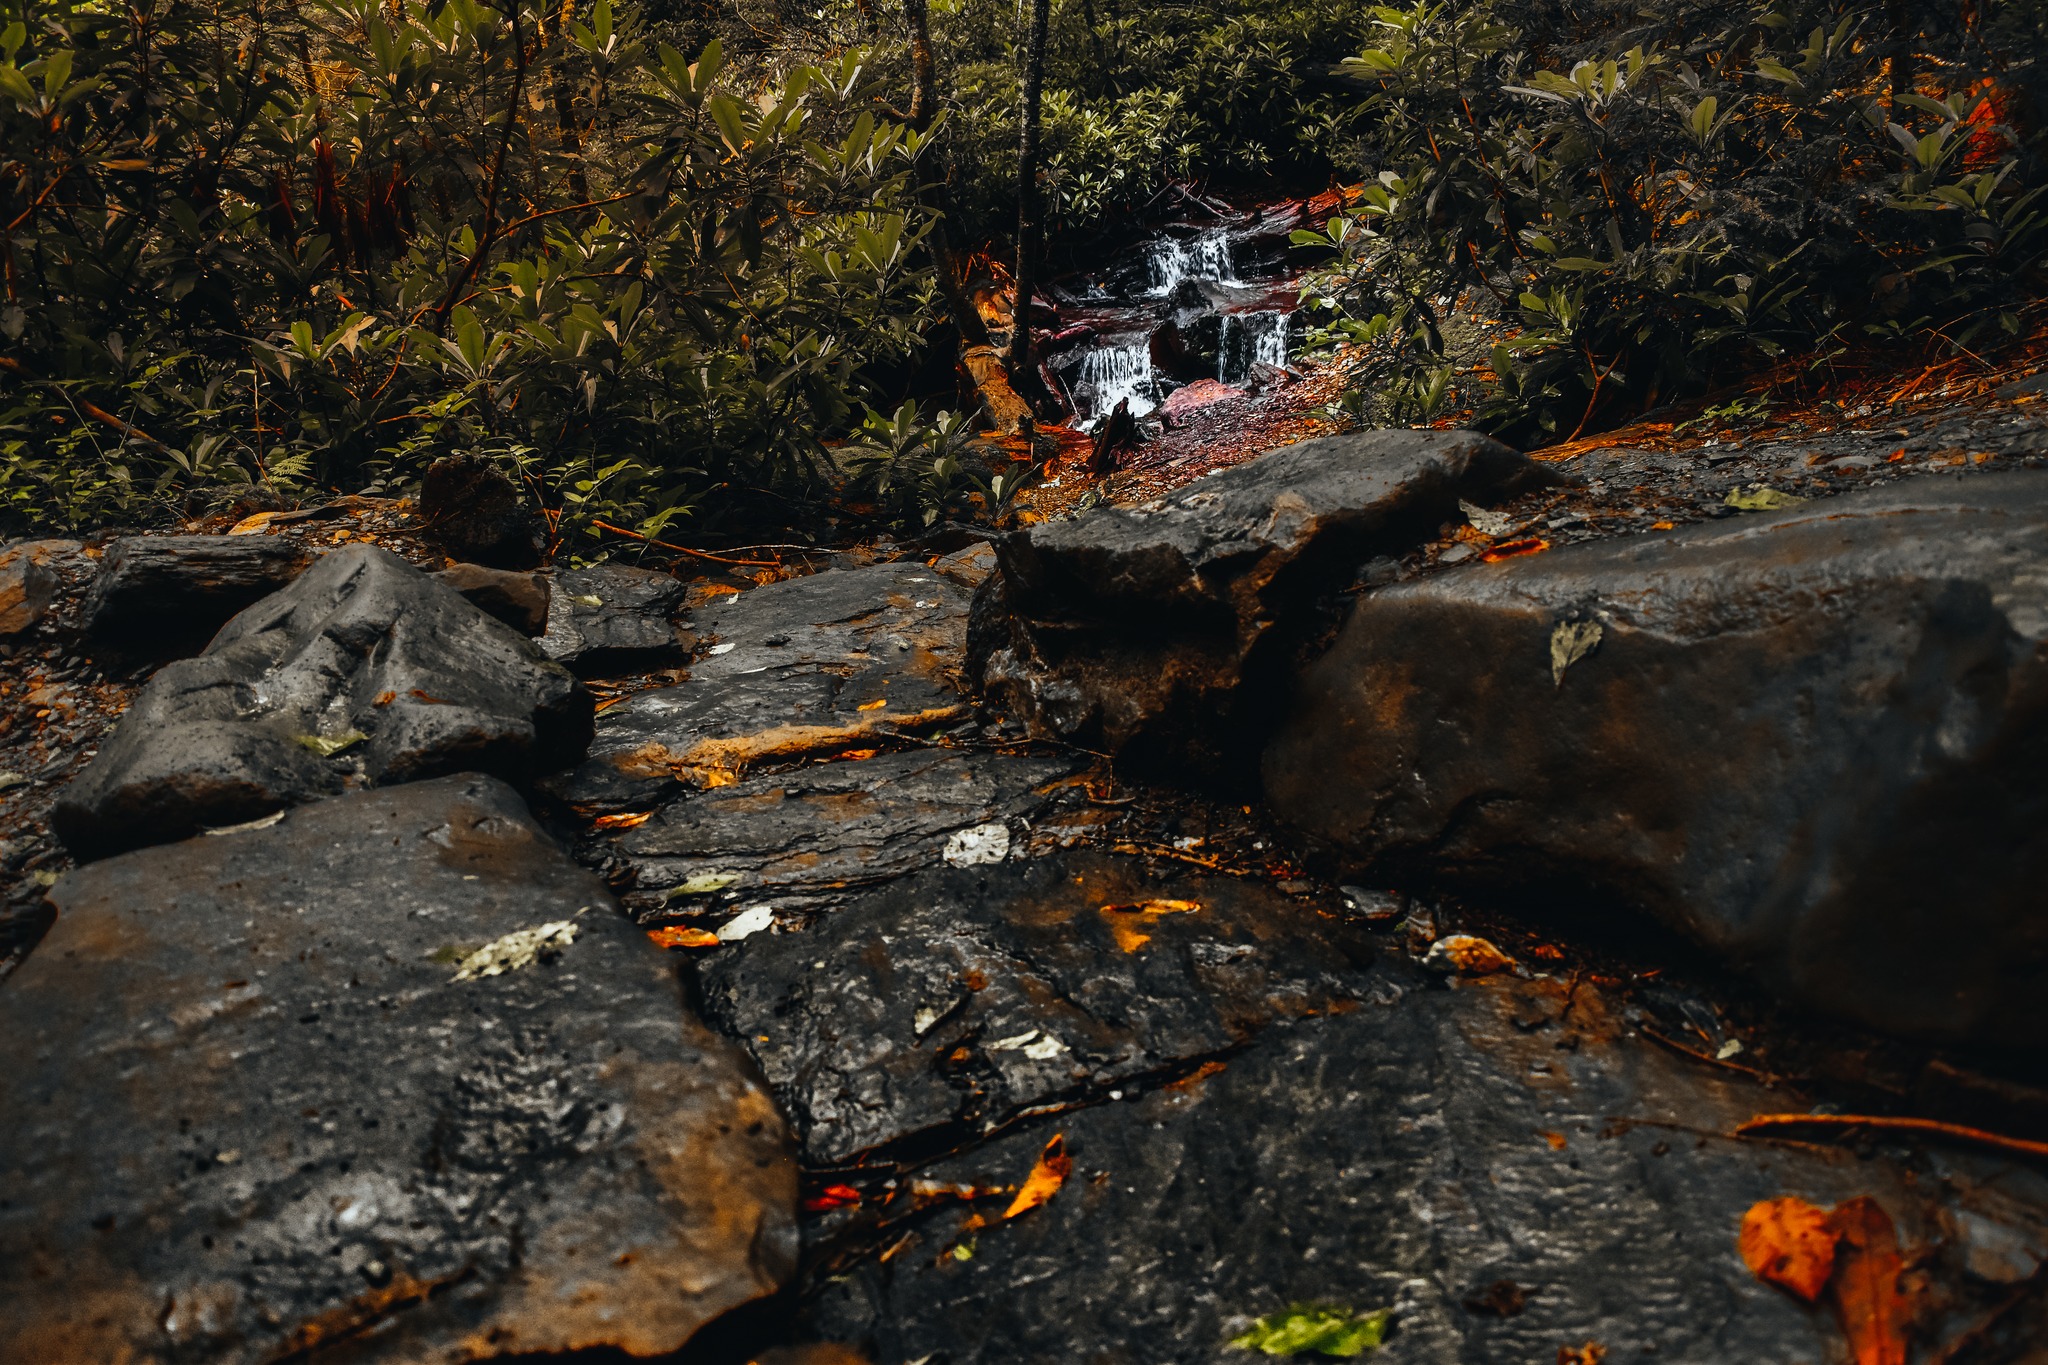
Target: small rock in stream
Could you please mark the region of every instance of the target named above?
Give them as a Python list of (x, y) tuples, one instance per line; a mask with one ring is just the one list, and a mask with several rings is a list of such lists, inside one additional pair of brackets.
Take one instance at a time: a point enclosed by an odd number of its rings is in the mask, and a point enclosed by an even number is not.
[(11, 1269), (0, 1307), (0, 1358), (12, 1362), (185, 1360), (250, 1365), (338, 1349), (363, 1362), (455, 1361), (611, 1346), (640, 1357), (679, 1349), (711, 1318), (777, 1289), (794, 1267), (794, 1172), (781, 1119), (736, 1055), (687, 1015), (672, 965), (534, 825), (517, 795), (497, 779), (459, 776), (315, 802), (259, 829), (136, 852), (68, 874), (52, 893), (60, 913), (50, 936), (0, 991), (0, 1027), (12, 1059), (0, 1077), (0, 1262)]
[(674, 618), (686, 595), (685, 584), (668, 574), (617, 565), (603, 565), (555, 572), (541, 647), (549, 656), (585, 675), (652, 666), (681, 656)]

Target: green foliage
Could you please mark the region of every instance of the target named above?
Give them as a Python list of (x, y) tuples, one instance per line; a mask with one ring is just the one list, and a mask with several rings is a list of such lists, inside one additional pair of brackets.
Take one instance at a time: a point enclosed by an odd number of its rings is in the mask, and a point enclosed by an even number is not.
[(1825, 355), (1845, 341), (1935, 335), (1960, 348), (2020, 327), (2016, 304), (2039, 290), (2044, 246), (2039, 186), (2028, 184), (2030, 156), (2003, 118), (1984, 52), (1951, 42), (1901, 86), (1904, 59), (1868, 9), (1816, 2), (1681, 4), (1636, 29), (1632, 41), (1560, 42), (1561, 25), (1516, 26), (1516, 6), (1417, 3), (1372, 10), (1377, 39), (1345, 67), (1371, 86), (1357, 112), (1376, 152), (1365, 197), (1323, 232), (1295, 235), (1333, 257), (1307, 294), (1323, 312), (1319, 340), (1374, 348), (1382, 361), (1374, 381), (1394, 383), (1411, 410), (1426, 410), (1451, 364), (1482, 361), (1490, 379), (1465, 387), (1483, 422), (1525, 438), (1571, 432), (1598, 411), (1643, 405), (1779, 357)]
[(0, 306), (0, 499), (11, 524), (53, 528), (146, 517), (186, 488), (266, 484), (284, 493), (404, 487), (437, 455), (476, 451), (519, 470), (570, 544), (597, 519), (649, 536), (736, 488), (798, 494), (837, 477), (825, 442), (852, 427), (919, 343), (934, 289), (920, 246), (932, 220), (914, 193), (925, 137), (880, 117), (862, 54), (729, 84), (717, 43), (696, 61), (638, 38), (603, 0), (565, 24), (566, 8), (521, 0), (397, 4), (346, 0), (224, 17), (180, 0), (151, 0), (118, 12), (62, 0), (20, 0), (0, 39), (0, 226), (7, 296)]
[(996, 521), (1011, 509), (1017, 495), (1040, 475), (1043, 466), (1029, 461), (1023, 469), (995, 473), (987, 468), (984, 452), (965, 414), (942, 412), (926, 423), (914, 401), (907, 401), (891, 415), (870, 412), (855, 438), (836, 453), (852, 476), (852, 487), (882, 504), (896, 521), (931, 526), (944, 516), (963, 521)]

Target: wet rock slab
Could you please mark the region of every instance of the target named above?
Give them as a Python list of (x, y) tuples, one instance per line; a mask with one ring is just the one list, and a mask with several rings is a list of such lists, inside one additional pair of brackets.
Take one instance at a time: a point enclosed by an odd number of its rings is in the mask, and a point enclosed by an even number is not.
[(0, 637), (16, 637), (42, 621), (63, 582), (56, 563), (78, 558), (80, 542), (63, 540), (18, 541), (0, 547)]
[[(1127, 1090), (1125, 1101), (1040, 1119), (981, 1148), (922, 1169), (926, 1187), (984, 1189), (984, 1198), (922, 1209), (904, 1180), (865, 1239), (818, 1284), (806, 1325), (821, 1338), (857, 1343), (881, 1360), (943, 1360), (958, 1365), (1069, 1360), (1224, 1363), (1256, 1358), (1226, 1344), (1255, 1318), (1302, 1302), (1394, 1311), (1392, 1337), (1372, 1358), (1396, 1364), (1547, 1362), (1596, 1342), (1609, 1362), (1831, 1361), (1842, 1349), (1831, 1317), (1755, 1280), (1735, 1252), (1740, 1219), (1754, 1201), (1792, 1193), (1825, 1205), (1866, 1194), (1884, 1205), (1908, 1247), (1935, 1242), (1935, 1186), (1894, 1163), (1824, 1149), (1753, 1146), (1717, 1134), (1783, 1099), (1738, 1077), (1720, 1076), (1628, 1036), (1594, 991), (1547, 979), (1488, 978), (1447, 988), (1398, 961), (1373, 966), (1366, 1004), (1350, 1012), (1274, 1025), (1217, 1072)], [(1052, 1135), (1062, 1135), (1072, 1171), (1046, 1206), (1005, 1221), (1007, 1203)], [(2002, 1230), (2021, 1240), (2039, 1230), (2023, 1215)], [(851, 1224), (820, 1225), (825, 1251)]]
[[(628, 903), (638, 909), (691, 913), (706, 905), (736, 902), (803, 912), (836, 904), (877, 881), (940, 866), (950, 843), (970, 830), (1007, 848), (1024, 844), (1032, 823), (1057, 801), (1078, 764), (1066, 756), (915, 749), (752, 776), (730, 786), (682, 795), (642, 823), (585, 845), (583, 855), (625, 873)], [(710, 887), (706, 893), (670, 896), (675, 888)]]
[(970, 708), (954, 686), (964, 647), (967, 589), (921, 564), (885, 564), (828, 572), (768, 585), (697, 610), (692, 619), (701, 648), (686, 682), (633, 695), (601, 714), (588, 760), (548, 788), (571, 802), (596, 809), (643, 809), (683, 789), (730, 785), (752, 764), (842, 749), (900, 729), (924, 729), (965, 718)]
[(1035, 1106), (1102, 1093), (1120, 1083), (1167, 1080), (1239, 1045), (1272, 1021), (1356, 1006), (1370, 952), (1359, 932), (1258, 884), (1228, 878), (1154, 877), (1134, 859), (1071, 854), (997, 866), (943, 870), (904, 881), (796, 934), (752, 937), (705, 960), (698, 977), (706, 1017), (752, 1052), (795, 1125), (810, 1165), (833, 1165), (873, 1149), (944, 1145), (987, 1132)]
[(681, 655), (673, 619), (685, 598), (686, 586), (671, 575), (624, 566), (602, 565), (586, 569), (561, 570), (554, 575), (541, 646), (548, 656), (587, 675), (610, 668), (652, 665)]
[(296, 539), (266, 536), (178, 535), (128, 537), (111, 542), (101, 559), (100, 573), (84, 608), (86, 636), (98, 647), (133, 654), (162, 656), (201, 647), (225, 623), (242, 610), (292, 582), (310, 563), (313, 554)]
[(1456, 570), (1365, 595), (1328, 654), (1311, 668), (1264, 763), (1274, 810), (1368, 876), (1426, 878), (1524, 895), (1546, 889), (1600, 913), (1649, 916), (1733, 959), (1791, 997), (1886, 1031), (2038, 1047), (2048, 1036), (2039, 1001), (2048, 986), (2048, 797), (2040, 783), (2048, 742), (2048, 475), (2020, 472), (1910, 481), (1798, 509)]
[(1276, 666), (1316, 618), (1323, 597), (1349, 586), (1360, 566), (1376, 556), (1399, 553), (1459, 516), (1460, 500), (1485, 505), (1557, 481), (1557, 475), (1487, 437), (1468, 432), (1383, 431), (1347, 434), (1298, 443), (1192, 484), (1163, 501), (1032, 526), (1004, 538), (996, 548), (1001, 572), (977, 597), (971, 675), (985, 682), (991, 701), (1044, 735), (1087, 739), (1115, 751), (1135, 742), (1203, 756), (1223, 747), (1258, 700), (1244, 684)]
[(328, 553), (291, 585), (233, 619), (199, 658), (174, 662), (153, 677), (95, 761), (67, 790), (54, 810), (57, 830), (73, 853), (87, 858), (252, 819), (363, 780), (388, 784), (472, 768), (518, 777), (573, 761), (588, 740), (592, 700), (579, 683), (530, 641), (385, 550), (358, 544)]
[(637, 1355), (677, 1349), (714, 1315), (775, 1289), (792, 1266), (794, 1179), (779, 1118), (732, 1053), (686, 1015), (671, 965), (535, 827), (516, 794), (496, 779), (461, 776), (335, 798), (288, 813), (273, 827), (128, 854), (69, 874), (54, 892), (61, 914), (49, 938), (0, 992), (0, 1024), (13, 1060), (0, 1078), (0, 1262), (11, 1269), (0, 1307), (0, 1359), (258, 1362), (348, 1342), (357, 1360), (454, 1361), (611, 1343)]

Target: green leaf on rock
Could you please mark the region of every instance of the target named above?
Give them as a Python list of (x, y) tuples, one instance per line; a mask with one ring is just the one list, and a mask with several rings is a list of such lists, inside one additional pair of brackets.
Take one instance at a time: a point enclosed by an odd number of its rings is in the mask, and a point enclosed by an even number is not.
[(1726, 495), (1725, 505), (1743, 511), (1766, 511), (1781, 510), (1797, 506), (1805, 502), (1806, 498), (1761, 485), (1753, 485), (1746, 489), (1733, 489)]
[(302, 735), (295, 737), (296, 742), (323, 757), (331, 757), (367, 739), (367, 735), (359, 730), (352, 729), (335, 736)]
[(1298, 1305), (1257, 1320), (1249, 1331), (1229, 1341), (1232, 1346), (1271, 1355), (1294, 1355), (1314, 1352), (1329, 1356), (1352, 1357), (1382, 1345), (1391, 1319), (1391, 1310), (1382, 1309), (1361, 1315), (1341, 1306)]

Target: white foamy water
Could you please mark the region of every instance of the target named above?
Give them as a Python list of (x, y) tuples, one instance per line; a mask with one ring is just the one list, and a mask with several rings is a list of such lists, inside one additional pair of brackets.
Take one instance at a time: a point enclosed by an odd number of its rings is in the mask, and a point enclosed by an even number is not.
[(1251, 376), (1254, 366), (1262, 363), (1284, 368), (1288, 357), (1290, 313), (1281, 311), (1263, 311), (1222, 315), (1217, 379), (1226, 384), (1241, 384)]
[(1227, 234), (1219, 229), (1210, 229), (1189, 240), (1164, 236), (1149, 245), (1147, 256), (1152, 296), (1165, 296), (1185, 280), (1201, 280), (1238, 284)]
[(1088, 429), (1115, 410), (1120, 401), (1126, 401), (1134, 418), (1151, 412), (1158, 404), (1158, 391), (1147, 342), (1141, 339), (1133, 344), (1100, 347), (1083, 352), (1065, 376), (1080, 424)]

